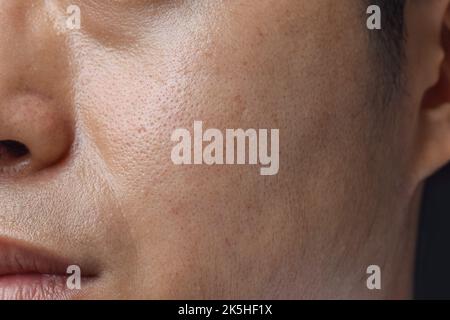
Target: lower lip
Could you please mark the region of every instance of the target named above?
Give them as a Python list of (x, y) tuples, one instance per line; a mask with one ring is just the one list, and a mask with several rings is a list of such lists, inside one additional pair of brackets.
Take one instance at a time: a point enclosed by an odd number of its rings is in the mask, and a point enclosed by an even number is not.
[(0, 300), (64, 300), (70, 298), (72, 291), (68, 289), (66, 282), (67, 277), (58, 275), (34, 274), (19, 274), (15, 275), (4, 275), (0, 276)]

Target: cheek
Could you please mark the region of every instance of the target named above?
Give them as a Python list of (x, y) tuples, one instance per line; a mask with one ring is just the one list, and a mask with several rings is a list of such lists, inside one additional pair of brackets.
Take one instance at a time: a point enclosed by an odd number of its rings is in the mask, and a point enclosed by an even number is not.
[[(210, 275), (214, 274), (213, 266), (235, 267), (239, 273), (239, 264), (253, 265), (261, 254), (278, 256), (283, 250), (272, 243), (285, 244), (299, 237), (288, 215), (274, 215), (292, 201), (284, 190), (290, 190), (308, 206), (314, 207), (316, 199), (306, 191), (318, 180), (329, 186), (328, 178), (319, 165), (322, 154), (330, 154), (343, 146), (333, 146), (333, 142), (351, 140), (352, 132), (340, 133), (338, 124), (354, 106), (335, 90), (354, 75), (342, 73), (344, 63), (352, 53), (346, 51), (345, 44), (329, 47), (340, 31), (327, 35), (317, 32), (319, 25), (325, 25), (326, 15), (313, 21), (303, 17), (290, 17), (297, 22), (295, 27), (283, 20), (286, 14), (280, 3), (264, 13), (255, 9), (247, 15), (237, 0), (219, 15), (189, 17), (182, 26), (160, 24), (160, 30), (147, 38), (148, 42), (130, 45), (130, 50), (116, 50), (100, 46), (93, 41), (80, 41), (84, 47), (74, 56), (77, 73), (75, 90), (80, 122), (79, 132), (81, 145), (86, 154), (97, 153), (114, 180), (119, 205), (123, 210), (147, 265), (159, 275), (176, 270), (182, 274), (187, 262), (194, 269), (201, 269)], [(173, 166), (170, 156), (173, 145), (169, 138), (176, 128), (192, 128), (194, 120), (202, 120), (206, 126), (223, 130), (227, 128), (278, 128), (283, 131), (281, 144), (282, 168), (277, 178), (263, 182), (254, 167), (239, 167)], [(303, 6), (305, 17), (314, 16), (312, 1), (299, 1)], [(223, 263), (214, 264), (201, 257), (202, 253), (211, 251), (211, 243), (216, 250), (209, 256)], [(275, 242), (268, 227), (284, 230), (274, 237), (286, 238)], [(348, 84), (347, 92), (357, 89)], [(182, 257), (174, 261), (166, 261), (175, 256)], [(330, 79), (329, 74), (335, 72), (336, 76)], [(241, 254), (233, 252), (238, 246)], [(171, 265), (166, 270), (160, 265)], [(317, 136), (324, 140), (317, 143)], [(311, 173), (318, 173), (312, 180)]]
[(157, 19), (147, 33), (140, 29), (142, 40), (129, 39), (116, 48), (105, 44), (96, 30), (94, 19), (87, 17), (89, 29), (86, 36), (75, 40), (74, 53), (76, 70), (75, 92), (83, 133), (92, 140), (108, 167), (119, 177), (136, 185), (136, 172), (143, 172), (155, 179), (162, 178), (162, 174), (170, 164), (170, 135), (176, 127), (191, 127), (194, 120), (202, 120), (209, 126), (219, 128), (259, 127), (264, 128), (279, 127), (284, 119), (281, 110), (286, 110), (300, 101), (297, 93), (301, 63), (294, 63), (293, 54), (298, 45), (292, 41), (292, 36), (303, 26), (310, 26), (311, 22), (301, 18), (296, 28), (280, 22), (286, 13), (287, 1), (282, 1), (278, 4), (264, 0), (257, 9), (248, 7), (243, 0), (224, 5), (210, 5), (211, 11), (201, 6), (197, 13), (187, 14), (180, 8), (166, 18)]

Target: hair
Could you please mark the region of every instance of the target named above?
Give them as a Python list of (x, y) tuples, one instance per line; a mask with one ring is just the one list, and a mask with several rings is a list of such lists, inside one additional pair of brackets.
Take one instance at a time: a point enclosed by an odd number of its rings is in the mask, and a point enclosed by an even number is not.
[(381, 64), (379, 78), (386, 94), (382, 97), (383, 99), (382, 103), (386, 104), (392, 99), (396, 92), (402, 89), (402, 67), (405, 59), (404, 54), (404, 44), (407, 34), (404, 22), (405, 5), (408, 0), (367, 0), (369, 5), (379, 5), (382, 15), (382, 29), (376, 32), (370, 32), (370, 41), (376, 56), (375, 57)]
[[(406, 0), (369, 0), (372, 4), (376, 4), (380, 7), (382, 14), (382, 29), (378, 35), (378, 43), (382, 45), (382, 49), (387, 51), (386, 53), (390, 54), (392, 58), (400, 59), (402, 55), (403, 44), (405, 37), (404, 15)], [(395, 62), (399, 62), (399, 60), (394, 60)]]

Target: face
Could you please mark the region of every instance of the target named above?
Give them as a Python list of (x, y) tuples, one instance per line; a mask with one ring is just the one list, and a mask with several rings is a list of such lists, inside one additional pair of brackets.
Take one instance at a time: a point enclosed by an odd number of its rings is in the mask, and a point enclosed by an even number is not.
[[(417, 187), (409, 161), (413, 155), (414, 113), (404, 106), (421, 99), (414, 94), (396, 98), (392, 106), (377, 104), (380, 84), (374, 76), (378, 67), (361, 14), (366, 11), (354, 1), (317, 0), (203, 1), (188, 0), (152, 1), (10, 1), (0, 0), (0, 72), (0, 140), (20, 142), (29, 152), (19, 156), (20, 146), (3, 143), (2, 172), (0, 187), (0, 234), (6, 243), (55, 256), (81, 267), (82, 288), (74, 298), (316, 298), (402, 296), (409, 294), (409, 277), (413, 261), (415, 214), (402, 214), (415, 205)], [(201, 121), (206, 128), (279, 129), (279, 172), (265, 177), (252, 165), (175, 165), (171, 159), (173, 131), (179, 127), (193, 131), (194, 121)], [(366, 268), (373, 263), (382, 266), (387, 284), (378, 294), (366, 290)], [(81, 16), (81, 29), (64, 28), (67, 6), (78, 5)], [(384, 247), (399, 244), (387, 253)]]

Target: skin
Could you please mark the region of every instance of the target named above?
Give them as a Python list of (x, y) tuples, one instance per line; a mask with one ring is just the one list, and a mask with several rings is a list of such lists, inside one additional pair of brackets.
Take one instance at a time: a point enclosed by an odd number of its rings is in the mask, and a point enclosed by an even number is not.
[[(258, 0), (258, 4), (245, 0), (221, 1), (214, 0), (118, 1), (19, 1), (0, 0), (0, 140), (17, 140), (30, 149), (27, 165), (16, 175), (3, 174), (0, 179), (0, 235), (32, 244), (66, 257), (96, 277), (80, 293), (78, 298), (248, 299), (285, 298), (409, 298), (411, 294), (418, 210), (423, 181), (450, 159), (450, 110), (446, 94), (447, 50), (440, 37), (442, 30), (447, 30), (447, 0), (432, 0), (407, 6), (406, 19), (410, 34), (406, 44), (405, 83), (388, 106), (375, 102), (381, 85), (375, 74), (381, 68), (369, 46), (363, 8), (352, 0)], [(261, 176), (253, 166), (176, 166), (170, 161), (172, 131), (178, 128), (192, 129), (194, 120), (202, 120), (207, 128), (280, 128), (280, 170), (277, 176)], [(60, 23), (69, 4), (79, 5), (82, 19), (81, 30), (68, 30)], [(382, 290), (368, 291), (366, 268), (374, 263), (382, 269)]]

